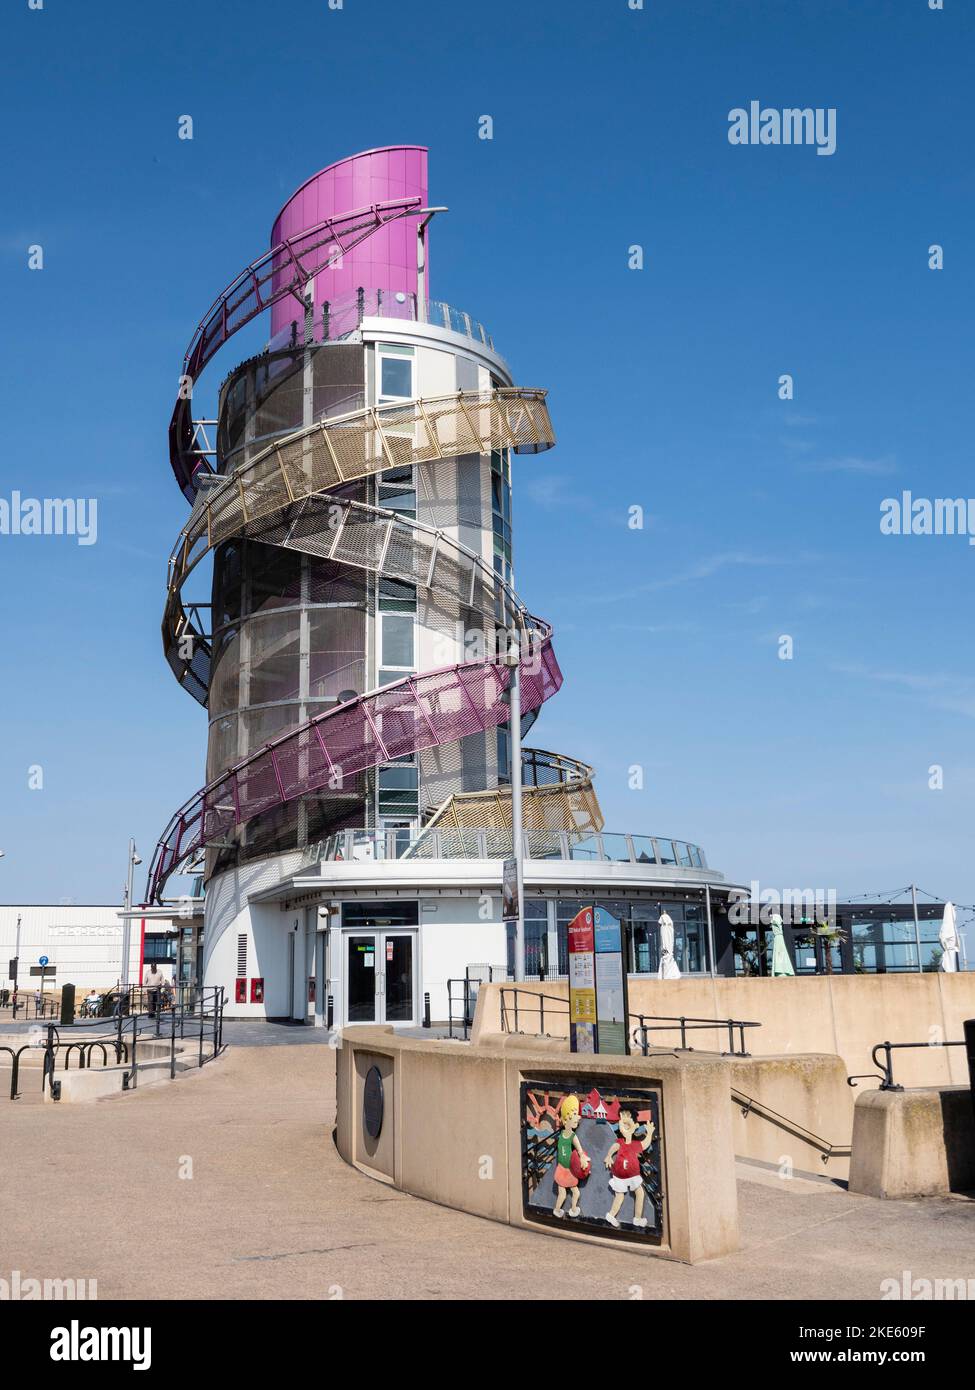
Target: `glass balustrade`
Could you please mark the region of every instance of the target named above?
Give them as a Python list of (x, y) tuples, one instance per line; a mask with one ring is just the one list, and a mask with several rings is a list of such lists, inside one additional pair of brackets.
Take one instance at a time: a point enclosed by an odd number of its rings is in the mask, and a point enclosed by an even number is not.
[[(304, 862), (383, 861), (398, 859), (504, 859), (512, 855), (512, 836), (506, 829), (468, 829), (434, 828), (412, 831), (399, 827), (384, 831), (360, 829), (342, 831), (305, 850)], [(686, 842), (622, 833), (558, 832), (528, 830), (524, 837), (527, 859), (638, 864), (701, 871), (708, 867), (701, 847)]]

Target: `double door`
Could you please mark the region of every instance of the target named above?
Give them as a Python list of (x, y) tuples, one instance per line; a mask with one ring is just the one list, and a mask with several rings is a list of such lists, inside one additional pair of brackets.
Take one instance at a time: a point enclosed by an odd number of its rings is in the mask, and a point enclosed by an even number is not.
[(379, 1023), (408, 1025), (416, 1023), (416, 932), (408, 929), (377, 930), (345, 933), (346, 1023)]

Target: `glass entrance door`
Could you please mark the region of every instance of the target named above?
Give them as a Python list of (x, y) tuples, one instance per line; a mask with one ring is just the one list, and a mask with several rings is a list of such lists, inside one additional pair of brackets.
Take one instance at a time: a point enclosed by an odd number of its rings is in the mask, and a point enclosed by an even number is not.
[(346, 975), (347, 981), (346, 1020), (349, 1024), (364, 1023), (413, 1024), (416, 1020), (415, 993), (415, 931), (379, 931), (346, 935)]

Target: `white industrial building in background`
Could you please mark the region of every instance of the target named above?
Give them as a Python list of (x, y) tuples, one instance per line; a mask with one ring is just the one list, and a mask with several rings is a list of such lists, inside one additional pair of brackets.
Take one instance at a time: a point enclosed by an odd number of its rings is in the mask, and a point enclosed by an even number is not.
[[(11, 962), (18, 953), (18, 926), (19, 922), (19, 958), (18, 989), (23, 993), (41, 988), (41, 957), (48, 959), (44, 983), (45, 992), (59, 991), (65, 983), (73, 983), (79, 991), (108, 989), (118, 984), (122, 971), (123, 928), (120, 905), (57, 904), (0, 905), (0, 988), (12, 989)], [(136, 917), (130, 939), (128, 980), (140, 983), (150, 962), (156, 962), (167, 978), (173, 978), (177, 956), (178, 940), (174, 922), (146, 920), (144, 931), (140, 919)]]

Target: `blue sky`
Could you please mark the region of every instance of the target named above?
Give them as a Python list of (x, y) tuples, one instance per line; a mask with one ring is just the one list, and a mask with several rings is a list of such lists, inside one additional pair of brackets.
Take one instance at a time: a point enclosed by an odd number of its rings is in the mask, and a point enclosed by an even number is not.
[[(357, 149), (407, 141), (430, 146), (431, 199), (452, 209), (434, 225), (431, 292), (485, 321), (522, 384), (548, 386), (559, 446), (515, 463), (515, 557), (518, 588), (531, 607), (554, 621), (566, 685), (539, 722), (532, 741), (594, 762), (609, 829), (672, 834), (701, 842), (713, 865), (739, 880), (861, 894), (916, 883), (967, 904), (975, 901), (971, 832), (975, 779), (975, 686), (968, 614), (975, 554), (964, 537), (880, 536), (880, 501), (905, 489), (924, 497), (975, 495), (971, 469), (972, 112), (969, 98), (975, 16), (961, 0), (933, 13), (925, 0), (647, 0), (641, 12), (621, 0), (497, 0), (489, 7), (436, 0), (298, 0), (45, 2), (42, 12), (14, 0), (5, 7), (3, 294), (4, 483), (0, 495), (97, 497), (98, 541), (0, 535), (4, 638), (0, 900), (117, 900), (130, 833), (146, 856), (172, 811), (202, 782), (205, 715), (171, 680), (158, 639), (168, 552), (186, 511), (167, 464), (166, 429), (184, 348), (217, 291), (264, 248), (277, 207), (314, 170)], [(729, 144), (728, 111), (749, 105), (836, 108), (837, 150)], [(203, 393), (262, 338), (260, 332), (210, 367)], [(44, 246), (44, 271), (27, 270), (27, 246)], [(795, 377), (794, 401), (777, 398), (782, 373)], [(194, 116), (194, 140), (176, 138), (181, 114)], [(476, 138), (480, 115), (494, 117), (493, 141)], [(944, 245), (944, 270), (927, 268), (932, 243)], [(627, 528), (630, 506), (645, 508), (644, 530)], [(627, 787), (632, 764), (645, 768), (643, 791)], [(644, 247), (644, 270), (627, 268), (632, 244)], [(930, 766), (943, 767), (944, 789), (928, 789)], [(778, 659), (781, 634), (794, 640), (793, 660)]]

